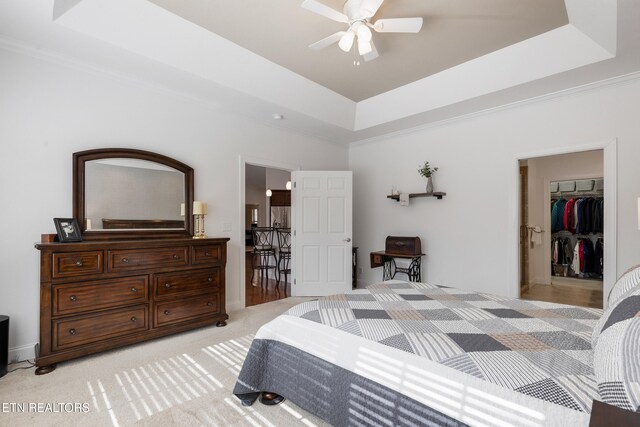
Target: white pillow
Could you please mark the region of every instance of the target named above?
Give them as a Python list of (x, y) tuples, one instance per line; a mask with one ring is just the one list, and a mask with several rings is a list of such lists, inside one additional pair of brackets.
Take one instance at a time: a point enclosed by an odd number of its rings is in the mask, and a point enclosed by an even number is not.
[(640, 289), (640, 265), (636, 265), (628, 270), (617, 280), (609, 294), (608, 307), (604, 312), (603, 315), (596, 324), (592, 333), (592, 348), (595, 348), (596, 345), (603, 328), (609, 316), (626, 294), (635, 292), (634, 290)]
[(623, 295), (633, 288), (640, 284), (640, 264), (630, 268), (617, 280), (609, 294), (609, 306), (613, 305)]
[(608, 317), (605, 323), (601, 334), (594, 349), (594, 373), (602, 401), (621, 408), (640, 413), (640, 290), (620, 301)]

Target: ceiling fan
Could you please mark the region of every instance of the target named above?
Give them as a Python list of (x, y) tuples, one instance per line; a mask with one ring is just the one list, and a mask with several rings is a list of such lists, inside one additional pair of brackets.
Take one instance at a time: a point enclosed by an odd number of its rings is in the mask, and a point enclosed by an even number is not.
[(337, 32), (308, 46), (317, 50), (330, 46), (338, 41), (339, 48), (346, 52), (350, 51), (357, 40), (358, 51), (365, 61), (369, 61), (378, 57), (378, 53), (373, 42), (371, 29), (377, 32), (416, 33), (420, 31), (423, 23), (423, 17), (384, 19), (379, 19), (374, 22), (370, 21), (377, 12), (384, 0), (345, 0), (342, 13), (316, 0), (304, 0), (302, 4), (303, 8), (338, 22), (349, 24), (347, 30)]

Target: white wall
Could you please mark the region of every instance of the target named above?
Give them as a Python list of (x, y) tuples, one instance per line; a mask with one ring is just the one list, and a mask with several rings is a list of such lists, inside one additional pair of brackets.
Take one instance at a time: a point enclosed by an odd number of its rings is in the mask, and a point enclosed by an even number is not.
[[(240, 155), (299, 165), (303, 169), (346, 169), (348, 151), (343, 147), (252, 122), (186, 97), (108, 77), (106, 73), (81, 71), (67, 66), (0, 50), (0, 170), (1, 235), (4, 243), (0, 248), (0, 269), (2, 276), (0, 287), (0, 313), (11, 316), (10, 349), (32, 358), (33, 346), (38, 340), (39, 300), (39, 253), (32, 245), (40, 239), (40, 234), (55, 232), (52, 218), (72, 216), (72, 153), (93, 148), (114, 147), (134, 148), (158, 152), (188, 164), (195, 169), (195, 198), (209, 203), (210, 212), (205, 221), (208, 236), (229, 236), (227, 274), (227, 305), (240, 305), (240, 269), (245, 267), (238, 230), (240, 197), (239, 179)], [(232, 223), (232, 232), (222, 232), (222, 222)]]
[[(519, 202), (513, 195), (518, 165), (517, 158), (532, 157), (545, 150), (559, 150), (565, 147), (590, 145), (595, 142), (617, 140), (617, 273), (637, 263), (640, 255), (640, 233), (637, 229), (636, 199), (640, 194), (640, 119), (640, 81), (636, 80), (559, 97), (527, 103), (452, 121), (375, 141), (354, 145), (350, 151), (350, 166), (354, 174), (354, 245), (359, 247), (362, 268), (361, 284), (370, 283), (381, 279), (381, 269), (369, 269), (368, 252), (383, 249), (386, 235), (419, 235), (427, 255), (424, 260), (423, 279), (432, 283), (506, 295), (517, 295), (518, 284), (512, 280), (517, 261), (513, 253), (514, 241), (508, 234)], [(441, 168), (435, 175), (436, 190), (448, 192), (444, 199), (412, 199), (409, 208), (385, 197), (393, 185), (406, 192), (423, 192), (425, 181), (416, 172), (418, 165), (426, 160)], [(508, 265), (508, 259), (513, 259), (514, 265)]]
[(555, 181), (570, 180), (586, 178), (602, 178), (604, 174), (604, 159), (602, 150), (591, 151), (535, 158), (528, 160), (528, 205), (529, 225), (538, 225), (545, 231), (542, 236), (542, 245), (529, 246), (529, 283), (550, 284), (551, 279), (550, 272), (550, 245), (551, 241), (550, 220), (549, 181)]

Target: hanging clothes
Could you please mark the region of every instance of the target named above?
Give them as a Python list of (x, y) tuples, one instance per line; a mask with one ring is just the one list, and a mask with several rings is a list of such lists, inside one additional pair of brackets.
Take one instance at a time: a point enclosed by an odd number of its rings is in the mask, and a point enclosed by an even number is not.
[(602, 238), (598, 238), (596, 242), (595, 249), (595, 266), (594, 273), (599, 275), (603, 275), (604, 269), (603, 261), (604, 247), (604, 242)]
[(561, 198), (561, 199), (556, 200), (552, 207), (551, 218), (551, 224), (552, 232), (560, 231), (564, 229), (563, 217), (564, 213), (564, 209), (566, 205), (567, 200)]
[(581, 278), (602, 278), (604, 268), (603, 263), (604, 243), (602, 237), (595, 238), (594, 234), (604, 233), (604, 197), (578, 193), (572, 193), (572, 197), (562, 196), (551, 199), (550, 226), (552, 234), (551, 239), (551, 267), (552, 275), (575, 276)]
[(592, 229), (593, 233), (603, 233), (603, 219), (604, 199), (596, 201), (594, 205), (593, 220), (593, 227)]
[(571, 265), (571, 269), (576, 276), (580, 273), (580, 241), (577, 241), (574, 247), (573, 261)]
[(573, 258), (573, 248), (571, 243), (571, 239), (567, 237), (568, 238), (564, 238), (562, 243), (563, 249), (563, 253), (562, 264), (567, 265), (568, 265), (572, 264)]
[(566, 230), (570, 230), (572, 229), (573, 217), (573, 208), (575, 204), (576, 200), (576, 199), (572, 198), (567, 201), (567, 202), (564, 209), (563, 216), (563, 229)]

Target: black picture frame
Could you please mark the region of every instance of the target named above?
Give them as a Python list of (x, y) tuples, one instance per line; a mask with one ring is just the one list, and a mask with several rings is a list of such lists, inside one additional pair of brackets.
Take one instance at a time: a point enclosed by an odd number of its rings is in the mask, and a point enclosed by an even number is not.
[(62, 242), (78, 242), (82, 241), (82, 237), (80, 228), (76, 219), (74, 218), (53, 218), (59, 241)]

